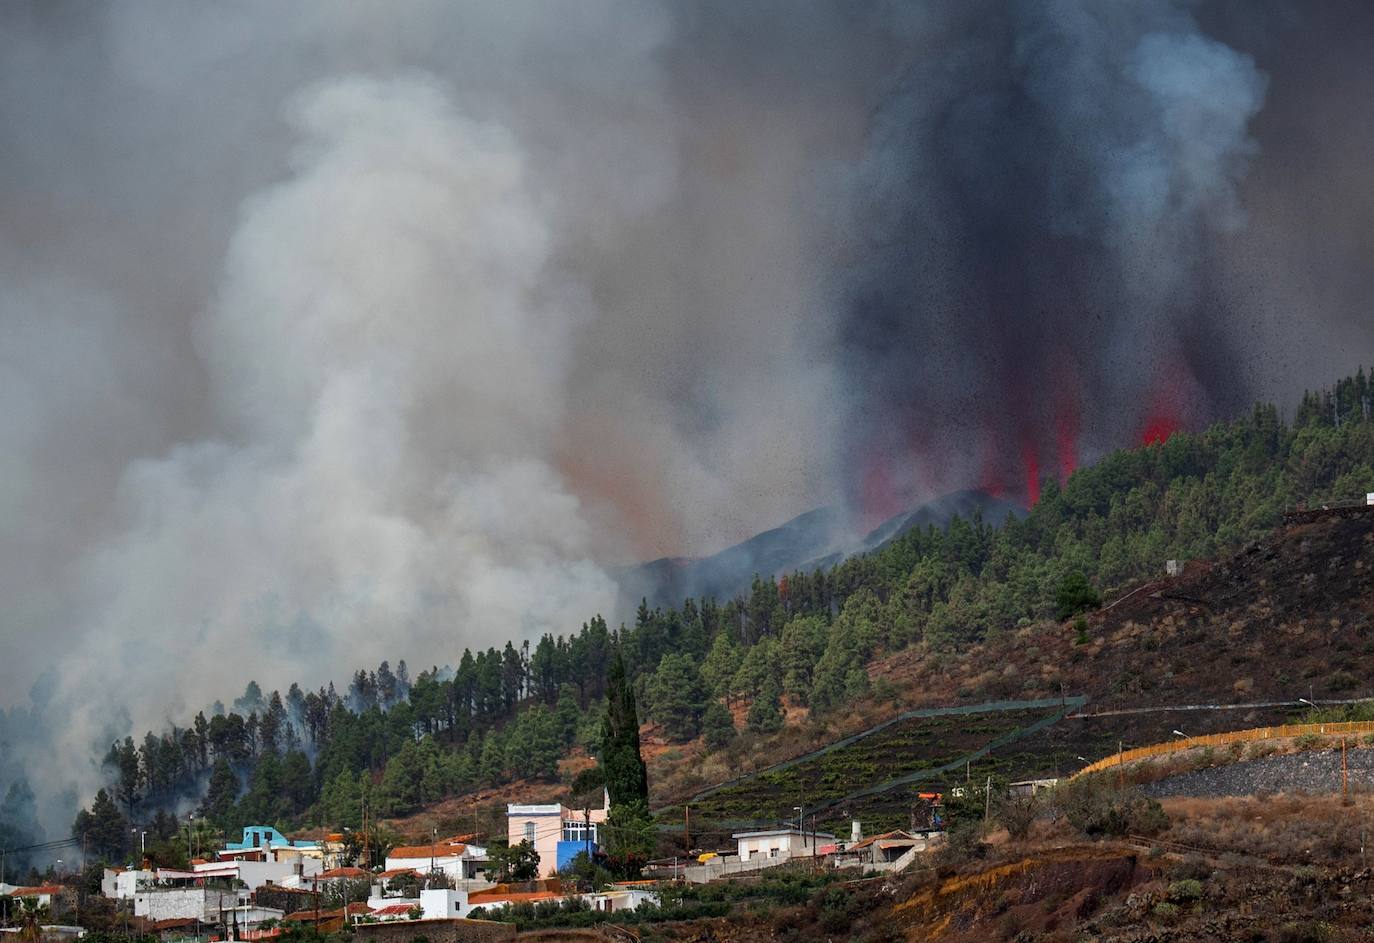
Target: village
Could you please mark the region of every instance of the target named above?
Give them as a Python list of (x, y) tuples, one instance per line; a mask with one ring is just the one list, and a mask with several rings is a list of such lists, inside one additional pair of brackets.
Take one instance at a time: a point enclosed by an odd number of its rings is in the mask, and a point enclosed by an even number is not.
[[(515, 924), (497, 922), (505, 910), (520, 905), (573, 908), (609, 914), (661, 907), (663, 890), (676, 884), (742, 880), (783, 865), (872, 875), (903, 870), (942, 837), (938, 810), (921, 829), (892, 831), (866, 837), (858, 820), (843, 839), (817, 830), (798, 813), (798, 823), (732, 833), (733, 846), (687, 858), (650, 861), (642, 879), (601, 883), (583, 878), (584, 864), (602, 856), (601, 835), (611, 811), (607, 794), (600, 809), (572, 809), (560, 803), (506, 805), (507, 834), (493, 843), (476, 835), (431, 836), (428, 843), (390, 847), (379, 869), (356, 867), (357, 852), (343, 832), (320, 839), (293, 838), (266, 824), (244, 827), (241, 838), (189, 860), (188, 868), (151, 867), (147, 860), (104, 869), (99, 890), (122, 932), (176, 943), (271, 940), (299, 930), (325, 934), (346, 930), (362, 940), (453, 940), (498, 938)], [(31, 887), (0, 883), (0, 899), (10, 903), (2, 933), (19, 933), (24, 913), (41, 914), (44, 939), (78, 939), (84, 936), (79, 895), (70, 885), (54, 882)]]

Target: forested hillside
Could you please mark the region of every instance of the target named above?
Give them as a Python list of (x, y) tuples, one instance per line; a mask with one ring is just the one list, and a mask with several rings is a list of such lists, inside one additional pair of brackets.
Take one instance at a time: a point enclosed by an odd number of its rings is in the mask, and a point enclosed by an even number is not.
[(1374, 489), (1374, 389), (1363, 371), (1327, 391), (1306, 395), (1288, 425), (1274, 406), (1257, 406), (1248, 416), (1136, 449), (1122, 450), (1076, 472), (1063, 486), (1046, 480), (1037, 504), (1022, 521), (954, 520), (946, 530), (913, 530), (877, 552), (813, 573), (759, 574), (748, 596), (729, 600), (691, 599), (672, 609), (641, 607), (633, 623), (614, 632), (599, 615), (569, 635), (456, 655), (456, 667), (430, 668), (411, 678), (404, 664), (357, 672), (346, 690), (263, 692), (254, 683), (227, 709), (219, 705), (176, 728), (113, 744), (106, 762), (111, 790), (78, 820), (77, 830), (109, 837), (92, 845), (110, 858), (122, 855), (128, 817), (170, 834), (177, 827), (167, 810), (194, 804), (215, 827), (230, 831), (247, 822), (357, 827), (365, 797), (375, 814), (398, 815), (455, 794), (520, 778), (556, 779), (558, 759), (574, 747), (597, 750), (608, 666), (618, 644), (646, 716), (672, 741), (704, 735), (708, 748), (722, 749), (737, 735), (727, 704), (748, 703), (747, 727), (759, 734), (782, 726), (784, 701), (803, 705), (821, 717), (871, 690), (866, 664), (874, 657), (919, 644), (935, 650), (959, 646), (1011, 627), (1067, 616), (1093, 605), (1096, 597), (1161, 571), (1165, 559), (1213, 556), (1270, 530), (1286, 507), (1306, 502), (1355, 500)]

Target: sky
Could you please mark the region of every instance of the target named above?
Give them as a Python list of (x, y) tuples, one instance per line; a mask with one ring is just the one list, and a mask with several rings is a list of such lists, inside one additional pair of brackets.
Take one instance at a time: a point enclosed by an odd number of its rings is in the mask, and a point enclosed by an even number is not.
[(970, 486), (1031, 502), (1041, 483), (1109, 450), (1302, 393), (1374, 360), (1368, 267), (1374, 195), (1365, 167), (1374, 131), (1374, 13), (1361, 3), (807, 2), (310, 2), (139, 0), (118, 4), (15, 0), (0, 7), (0, 561), (3, 731), (49, 730), (31, 757), (53, 809), (92, 778), (90, 744), (185, 717), (246, 683), (316, 685), (387, 658), (423, 665), (456, 660), (463, 648), (568, 631), (615, 604), (614, 567), (656, 556), (709, 553), (819, 505), (848, 507), (857, 530), (929, 498)]

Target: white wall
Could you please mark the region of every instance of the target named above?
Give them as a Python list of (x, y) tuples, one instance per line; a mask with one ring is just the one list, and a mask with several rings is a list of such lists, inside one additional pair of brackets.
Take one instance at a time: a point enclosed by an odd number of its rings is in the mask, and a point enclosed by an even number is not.
[(769, 853), (772, 849), (777, 851), (777, 859), (796, 856), (814, 856), (816, 844), (835, 841), (832, 835), (818, 835), (813, 843), (811, 834), (786, 833), (782, 834), (737, 839), (739, 857), (741, 861), (772, 857)]
[(119, 899), (131, 900), (139, 889), (140, 882), (149, 882), (155, 879), (154, 871), (146, 870), (126, 870), (116, 876), (116, 894)]
[(427, 889), (420, 892), (420, 902), (424, 912), (423, 919), (433, 919), (467, 917), (472, 908), (468, 902), (468, 892), (464, 890), (440, 889)]

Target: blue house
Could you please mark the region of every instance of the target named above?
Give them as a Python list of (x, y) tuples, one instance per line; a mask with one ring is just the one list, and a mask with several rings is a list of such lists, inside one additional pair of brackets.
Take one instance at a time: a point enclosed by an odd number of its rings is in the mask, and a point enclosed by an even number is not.
[(244, 827), (242, 841), (238, 842), (227, 842), (224, 850), (229, 853), (282, 848), (315, 849), (319, 847), (319, 843), (311, 840), (291, 840), (271, 826), (255, 825)]

